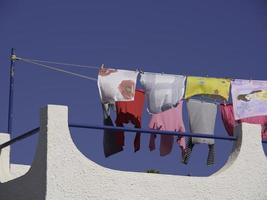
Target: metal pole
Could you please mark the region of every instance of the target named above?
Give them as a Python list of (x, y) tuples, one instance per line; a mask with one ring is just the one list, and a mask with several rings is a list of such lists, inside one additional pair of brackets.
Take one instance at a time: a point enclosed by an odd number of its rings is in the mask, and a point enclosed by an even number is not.
[(94, 129), (101, 130), (120, 131), (134, 132), (138, 132), (152, 134), (169, 135), (180, 136), (193, 137), (202, 138), (219, 139), (224, 140), (228, 140), (232, 141), (237, 139), (234, 137), (215, 136), (215, 135), (202, 134), (194, 133), (195, 134), (188, 133), (184, 133), (172, 131), (167, 131), (148, 129), (130, 128), (121, 127), (107, 126), (92, 125), (80, 124), (69, 124), (69, 127), (76, 128)]
[(11, 59), (10, 70), (10, 74), (9, 93), (9, 101), (8, 118), (8, 133), (11, 134), (12, 134), (12, 129), (13, 113), (13, 103), (14, 87), (14, 76), (15, 70), (14, 72), (15, 63), (16, 59), (15, 50), (13, 47), (11, 50), (11, 54), (10, 61)]

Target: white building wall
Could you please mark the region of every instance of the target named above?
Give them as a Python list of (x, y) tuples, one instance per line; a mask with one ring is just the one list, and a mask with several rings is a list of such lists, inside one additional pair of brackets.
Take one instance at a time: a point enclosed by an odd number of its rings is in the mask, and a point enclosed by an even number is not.
[[(226, 165), (220, 171), (213, 175), (208, 177), (195, 177), (128, 172), (114, 170), (105, 168), (93, 162), (84, 156), (76, 147), (72, 140), (68, 126), (68, 110), (66, 106), (49, 105), (41, 110), (41, 131), (39, 135), (39, 143), (34, 161), (29, 171), (23, 176), (17, 178), (7, 175), (10, 173), (5, 166), (9, 165), (9, 161), (6, 155), (1, 152), (0, 159), (0, 200), (57, 200), (62, 199), (67, 200), (80, 199), (87, 200), (91, 199), (96, 200), (160, 200), (184, 199), (189, 200), (212, 200), (216, 199), (221, 200), (267, 200), (267, 161), (261, 143), (261, 129), (260, 125), (243, 124), (236, 128), (236, 135), (238, 139), (235, 143), (232, 153)], [(2, 134), (0, 134), (0, 141), (2, 144)]]

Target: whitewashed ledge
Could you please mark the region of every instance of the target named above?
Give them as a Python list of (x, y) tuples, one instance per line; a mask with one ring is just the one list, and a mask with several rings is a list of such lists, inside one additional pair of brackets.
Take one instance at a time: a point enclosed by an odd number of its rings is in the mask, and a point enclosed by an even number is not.
[[(93, 162), (84, 156), (77, 148), (72, 140), (68, 126), (68, 110), (67, 106), (49, 105), (41, 110), (41, 129), (36, 154), (32, 165), (28, 171), (28, 166), (10, 165), (9, 156), (10, 151), (9, 147), (2, 150), (0, 157), (0, 200), (7, 200), (96, 200), (206, 200), (267, 200), (267, 160), (262, 147), (261, 140), (261, 129), (259, 125), (253, 125), (244, 123), (236, 128), (235, 133), (238, 139), (234, 144), (232, 153), (227, 163), (220, 171), (213, 175), (208, 177), (191, 177), (183, 176), (154, 174), (118, 171), (105, 168)], [(2, 133), (0, 136), (0, 144), (10, 139), (9, 135)]]

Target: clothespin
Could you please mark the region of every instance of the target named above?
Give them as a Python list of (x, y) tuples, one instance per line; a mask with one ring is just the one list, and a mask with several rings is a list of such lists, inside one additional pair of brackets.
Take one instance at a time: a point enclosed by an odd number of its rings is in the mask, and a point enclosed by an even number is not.
[(19, 58), (15, 56), (17, 55), (13, 54), (10, 59), (13, 61), (19, 60)]
[(227, 79), (231, 81), (234, 81), (236, 79), (229, 77), (224, 77), (224, 79)]
[(137, 68), (136, 71), (137, 71), (141, 74), (144, 74), (143, 70), (139, 68)]

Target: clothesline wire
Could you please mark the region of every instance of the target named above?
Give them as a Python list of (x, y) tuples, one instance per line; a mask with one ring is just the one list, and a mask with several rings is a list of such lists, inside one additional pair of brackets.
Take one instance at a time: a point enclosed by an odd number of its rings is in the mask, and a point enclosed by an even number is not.
[[(99, 70), (100, 66), (90, 65), (84, 65), (69, 63), (63, 62), (59, 62), (44, 60), (37, 59), (23, 58), (15, 56), (16, 59), (19, 60), (25, 60), (35, 62), (42, 63), (53, 64), (66, 66), (73, 67), (84, 68), (96, 70)], [(138, 70), (141, 74), (144, 73), (143, 69), (139, 68), (135, 69)], [(234, 78), (228, 77), (222, 77), (225, 79), (235, 80)], [(158, 72), (158, 74), (165, 74), (164, 72)], [(205, 75), (202, 77), (210, 77), (209, 75)], [(212, 75), (212, 78), (223, 78), (221, 77), (213, 77)], [(149, 72), (152, 73), (156, 73), (154, 72)], [(186, 76), (190, 76), (188, 75), (183, 75)], [(165, 73), (167, 74), (169, 73)]]
[(24, 62), (33, 64), (39, 66), (43, 67), (47, 69), (64, 73), (74, 76), (86, 79), (88, 80), (97, 81), (97, 79), (93, 77), (88, 76), (77, 73), (72, 72), (70, 71), (64, 70), (59, 68), (44, 64), (39, 63), (35, 61), (30, 60), (22, 58), (18, 58), (18, 60), (24, 61)]
[(53, 64), (66, 66), (77, 67), (82, 68), (93, 69), (98, 70), (99, 68), (99, 66), (87, 65), (82, 65), (70, 63), (61, 62), (57, 62), (44, 60), (34, 59), (25, 58), (15, 57), (19, 60), (25, 59), (26, 60), (34, 62), (42, 63)]

